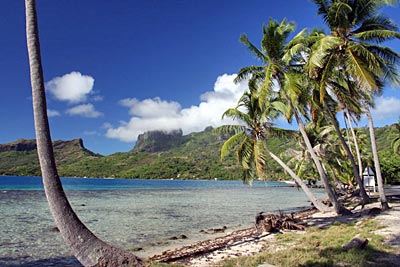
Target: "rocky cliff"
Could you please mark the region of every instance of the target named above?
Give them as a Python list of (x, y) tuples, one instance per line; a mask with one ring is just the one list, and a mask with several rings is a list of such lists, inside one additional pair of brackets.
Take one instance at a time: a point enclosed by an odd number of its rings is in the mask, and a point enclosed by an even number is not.
[(31, 151), (36, 149), (36, 142), (37, 141), (33, 140), (20, 139), (14, 142), (4, 144), (0, 144), (0, 152), (13, 151)]
[[(32, 140), (20, 139), (14, 142), (4, 144), (0, 144), (0, 152), (13, 151), (29, 151), (36, 150), (36, 140)], [(70, 147), (72, 147), (86, 150), (86, 149), (83, 144), (83, 141), (80, 137), (76, 139), (64, 141), (62, 140), (57, 140), (53, 142), (53, 145), (54, 149), (64, 149)]]
[(136, 143), (133, 151), (140, 152), (156, 152), (165, 151), (180, 145), (184, 143), (185, 141), (182, 130), (178, 130), (166, 131), (150, 131), (139, 135)]

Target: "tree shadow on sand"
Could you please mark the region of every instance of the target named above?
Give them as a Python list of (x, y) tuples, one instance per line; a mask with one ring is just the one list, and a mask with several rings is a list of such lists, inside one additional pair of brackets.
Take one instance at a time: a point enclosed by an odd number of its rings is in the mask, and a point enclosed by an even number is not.
[(7, 267), (82, 267), (82, 265), (74, 256), (70, 256), (68, 257), (57, 257), (45, 259), (36, 260), (32, 261), (26, 261), (22, 259), (23, 263), (21, 263), (21, 258), (3, 257), (0, 258), (0, 266)]

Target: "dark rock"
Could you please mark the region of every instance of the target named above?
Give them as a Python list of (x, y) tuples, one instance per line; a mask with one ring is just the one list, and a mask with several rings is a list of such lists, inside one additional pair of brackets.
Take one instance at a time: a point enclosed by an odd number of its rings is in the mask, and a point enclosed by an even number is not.
[(180, 145), (184, 143), (185, 139), (183, 137), (183, 133), (181, 129), (177, 130), (167, 131), (150, 131), (139, 135), (133, 151), (146, 152), (156, 152), (165, 151), (172, 148)]
[(364, 249), (367, 245), (369, 241), (367, 240), (369, 239), (364, 239), (354, 238), (348, 243), (344, 245), (343, 244), (343, 249), (347, 251), (354, 248), (355, 249)]
[(51, 227), (51, 232), (59, 232), (61, 231), (57, 228), (59, 227), (53, 227), (52, 229)]

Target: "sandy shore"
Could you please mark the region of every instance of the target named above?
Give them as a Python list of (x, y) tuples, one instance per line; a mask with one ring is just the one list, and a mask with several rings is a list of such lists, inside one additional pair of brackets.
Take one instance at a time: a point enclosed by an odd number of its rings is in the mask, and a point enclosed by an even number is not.
[[(267, 248), (276, 250), (285, 249), (274, 244), (275, 234), (264, 233), (260, 238), (249, 237), (233, 242), (226, 246), (212, 251), (176, 260), (175, 263), (182, 263), (191, 267), (210, 267), (217, 266), (220, 261), (224, 259), (233, 257), (253, 255), (266, 249)], [(400, 202), (390, 203), (391, 209), (381, 213), (374, 217), (374, 220), (378, 221), (384, 228), (377, 230), (376, 234), (380, 235), (385, 237), (386, 242), (395, 248), (396, 252), (391, 260), (395, 266), (400, 266)], [(375, 207), (379, 207), (379, 203), (374, 203), (367, 206), (362, 210), (360, 208), (353, 210), (354, 214), (347, 216), (338, 216), (334, 213), (323, 213), (315, 212), (306, 219), (308, 225), (322, 227), (328, 226), (334, 222), (341, 221), (346, 222), (355, 221), (365, 214), (371, 209)], [(227, 236), (228, 236), (233, 233), (228, 233)]]

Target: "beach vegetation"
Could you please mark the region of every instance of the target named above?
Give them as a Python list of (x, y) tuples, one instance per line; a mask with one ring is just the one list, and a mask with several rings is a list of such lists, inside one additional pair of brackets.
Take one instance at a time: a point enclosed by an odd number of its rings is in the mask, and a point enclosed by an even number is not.
[[(277, 266), (360, 266), (392, 266), (391, 262), (387, 261), (394, 252), (393, 248), (387, 245), (382, 237), (372, 233), (381, 227), (378, 223), (370, 219), (363, 219), (356, 223), (345, 223), (337, 222), (327, 228), (322, 229), (317, 227), (312, 227), (307, 229), (306, 233), (298, 233), (294, 232), (277, 235), (275, 240), (268, 244), (266, 250), (254, 256), (246, 256), (233, 259), (227, 259), (218, 266), (223, 267), (230, 267), (237, 266), (246, 267), (259, 266), (260, 264), (267, 263)], [(342, 247), (356, 236), (362, 239), (367, 238), (369, 242), (365, 249), (351, 249), (347, 251)]]

